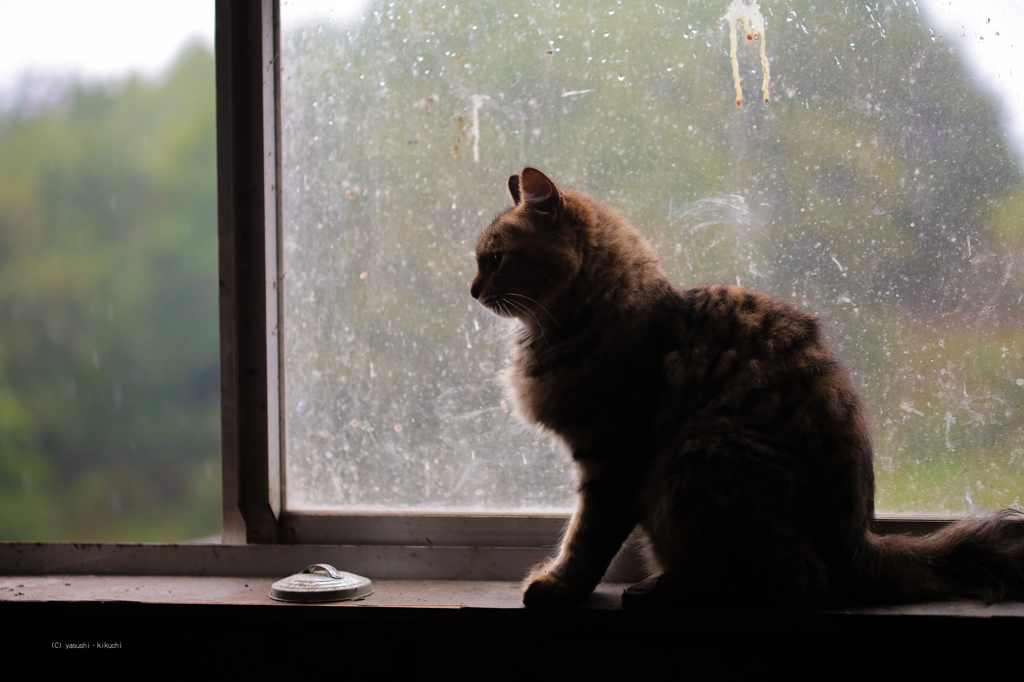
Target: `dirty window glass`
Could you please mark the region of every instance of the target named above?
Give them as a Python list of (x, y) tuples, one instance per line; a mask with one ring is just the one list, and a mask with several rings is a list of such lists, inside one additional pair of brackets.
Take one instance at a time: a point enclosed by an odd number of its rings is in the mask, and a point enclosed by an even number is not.
[(1002, 4), (922, 2), (762, 2), (759, 27), (750, 4), (721, 2), (566, 2), (448, 2), (282, 3), (283, 240), (287, 504), (294, 509), (546, 510), (568, 508), (572, 500), (571, 466), (547, 442), (515, 423), (498, 381), (508, 323), (493, 318), (468, 295), (476, 236), (508, 202), (503, 181), (527, 163), (541, 167), (563, 186), (584, 190), (616, 206), (651, 239), (676, 283), (735, 282), (786, 298), (823, 316), (834, 344), (870, 404), (876, 448), (877, 508), (883, 512), (955, 513), (1019, 504), (1024, 476), (1024, 211), (1019, 58), (1007, 30), (1022, 11)]

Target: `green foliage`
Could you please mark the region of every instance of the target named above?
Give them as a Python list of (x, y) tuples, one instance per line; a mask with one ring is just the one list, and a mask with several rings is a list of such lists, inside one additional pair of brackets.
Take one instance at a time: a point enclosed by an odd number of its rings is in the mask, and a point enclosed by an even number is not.
[(131, 79), (115, 87), (75, 85), (54, 104), (26, 114), (15, 109), (0, 119), (0, 320), (0, 487), (2, 491), (1, 539), (60, 540), (183, 540), (219, 532), (219, 393), (217, 302), (215, 116), (212, 54), (200, 45), (186, 49), (159, 83)]

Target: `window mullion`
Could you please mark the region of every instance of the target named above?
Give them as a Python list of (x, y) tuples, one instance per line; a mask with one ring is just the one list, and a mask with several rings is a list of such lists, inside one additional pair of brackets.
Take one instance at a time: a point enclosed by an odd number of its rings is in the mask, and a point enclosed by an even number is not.
[(217, 3), (216, 30), (217, 70), (222, 406), (224, 542), (274, 543), (278, 537), (277, 519), (280, 511), (280, 417), (278, 323), (277, 175), (276, 86), (277, 2), (265, 0), (259, 4), (227, 1)]

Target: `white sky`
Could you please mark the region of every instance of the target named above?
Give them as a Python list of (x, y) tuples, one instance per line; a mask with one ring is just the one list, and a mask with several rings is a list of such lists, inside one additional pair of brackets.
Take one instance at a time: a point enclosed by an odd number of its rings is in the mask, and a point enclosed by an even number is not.
[(1024, 163), (1024, 37), (1019, 30), (1024, 23), (1024, 1), (1008, 0), (916, 0), (927, 23), (944, 42), (962, 55), (979, 85), (994, 95), (999, 101), (1005, 130), (1013, 143), (1019, 157)]
[[(0, 0), (0, 93), (15, 87), (21, 74), (76, 75), (89, 80), (118, 79), (130, 71), (155, 77), (174, 59), (186, 42), (197, 38), (212, 46), (214, 30), (214, 0), (92, 0)], [(917, 4), (926, 22), (944, 42), (965, 57), (979, 83), (995, 95), (1001, 104), (1004, 124), (1020, 155), (1024, 159), (1024, 39), (1020, 30), (1024, 25), (1024, 0), (908, 0)], [(328, 12), (311, 10), (309, 0), (282, 0), (287, 15), (328, 14), (340, 20), (347, 19), (364, 4), (359, 0), (344, 0), (328, 3)], [(898, 0), (874, 0), (866, 5), (884, 5)], [(761, 0), (765, 8), (776, 3), (772, 0)]]
[(132, 71), (153, 77), (166, 68), (189, 39), (200, 38), (212, 48), (214, 32), (214, 0), (176, 0), (172, 2), (151, 0), (0, 0), (0, 91), (12, 88), (24, 72), (52, 75), (76, 74), (86, 79), (112, 80)]

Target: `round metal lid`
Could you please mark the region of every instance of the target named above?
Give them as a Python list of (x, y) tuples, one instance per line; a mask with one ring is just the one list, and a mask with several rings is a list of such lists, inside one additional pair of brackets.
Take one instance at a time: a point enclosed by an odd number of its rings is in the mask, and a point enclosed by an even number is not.
[(272, 583), (270, 597), (275, 600), (289, 602), (325, 602), (358, 599), (371, 595), (373, 590), (371, 581), (364, 577), (337, 570), (333, 566), (321, 563), (308, 566), (300, 573)]

